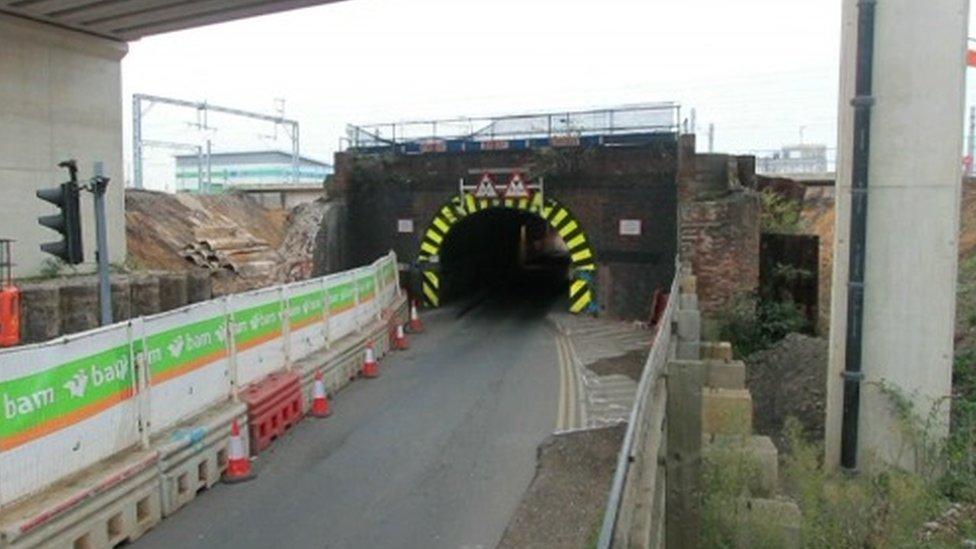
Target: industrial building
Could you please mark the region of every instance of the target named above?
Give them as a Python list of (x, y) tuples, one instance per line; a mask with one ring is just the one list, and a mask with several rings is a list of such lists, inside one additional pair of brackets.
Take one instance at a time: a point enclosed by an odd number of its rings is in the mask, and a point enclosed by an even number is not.
[(333, 165), (299, 155), (297, 164), (291, 154), (279, 151), (270, 150), (241, 152), (213, 153), (208, 156), (192, 154), (177, 155), (175, 168), (176, 188), (183, 191), (217, 192), (238, 186), (279, 185), (287, 183), (302, 185), (321, 184), (333, 171)]

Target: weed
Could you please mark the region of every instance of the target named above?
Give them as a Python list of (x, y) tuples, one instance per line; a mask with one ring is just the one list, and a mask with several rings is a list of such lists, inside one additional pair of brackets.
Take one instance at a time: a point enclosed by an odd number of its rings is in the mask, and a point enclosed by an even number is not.
[(761, 207), (761, 226), (763, 232), (782, 234), (797, 234), (800, 230), (802, 206), (801, 201), (791, 200), (770, 189), (766, 189), (760, 193)]
[(743, 294), (731, 300), (718, 315), (719, 335), (720, 339), (731, 342), (738, 356), (743, 357), (768, 348), (790, 333), (803, 331), (808, 326), (808, 321), (799, 308), (791, 301), (779, 301), (767, 299), (760, 299), (748, 294)]

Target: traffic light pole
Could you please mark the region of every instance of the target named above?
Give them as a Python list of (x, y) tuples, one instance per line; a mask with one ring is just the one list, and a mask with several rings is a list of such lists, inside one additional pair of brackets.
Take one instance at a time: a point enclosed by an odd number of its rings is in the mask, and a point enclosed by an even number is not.
[(99, 282), (99, 289), (101, 313), (101, 325), (106, 326), (113, 323), (109, 269), (109, 254), (108, 250), (105, 205), (105, 193), (110, 179), (101, 174), (103, 170), (100, 161), (95, 168), (95, 175), (91, 182), (91, 191), (94, 197), (94, 207), (96, 226), (96, 243), (97, 247), (96, 254)]

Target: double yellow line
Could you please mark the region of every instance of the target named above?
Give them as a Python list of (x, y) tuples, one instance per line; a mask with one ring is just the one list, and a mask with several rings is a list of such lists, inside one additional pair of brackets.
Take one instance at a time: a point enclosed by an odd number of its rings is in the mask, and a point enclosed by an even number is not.
[(562, 334), (557, 334), (555, 338), (557, 349), (558, 364), (560, 373), (560, 390), (558, 404), (556, 431), (561, 431), (582, 428), (580, 404), (582, 394), (576, 368), (573, 362), (569, 340)]

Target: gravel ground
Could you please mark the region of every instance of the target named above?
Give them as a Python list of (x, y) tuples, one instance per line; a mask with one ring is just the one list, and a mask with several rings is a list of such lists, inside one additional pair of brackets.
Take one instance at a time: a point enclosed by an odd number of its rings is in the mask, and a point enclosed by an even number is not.
[(531, 547), (562, 548), (583, 548), (589, 546), (597, 532), (609, 491), (617, 457), (626, 427), (622, 424), (616, 426), (552, 435), (539, 448), (535, 475), (515, 514), (510, 521), (498, 547), (502, 549)]
[(635, 381), (639, 381), (641, 375), (647, 358), (648, 350), (636, 350), (620, 356), (602, 359), (592, 364), (585, 366), (596, 374), (602, 376), (617, 374), (624, 375)]
[(799, 334), (790, 334), (771, 348), (754, 354), (746, 358), (747, 385), (752, 394), (754, 411), (754, 430), (759, 434), (771, 436), (782, 450), (782, 431), (785, 419), (790, 416), (797, 418), (812, 439), (822, 439), (824, 426), (827, 356), (828, 349), (826, 340)]

